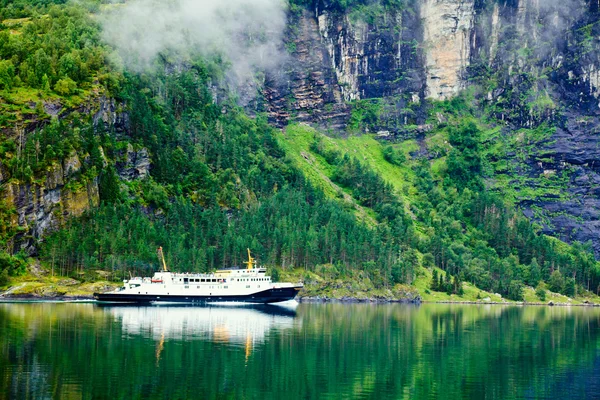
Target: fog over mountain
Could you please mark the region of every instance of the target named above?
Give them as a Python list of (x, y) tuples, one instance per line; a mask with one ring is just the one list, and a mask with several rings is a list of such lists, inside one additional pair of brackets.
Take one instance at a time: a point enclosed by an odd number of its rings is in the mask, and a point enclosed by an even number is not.
[(102, 22), (104, 39), (116, 49), (126, 67), (134, 71), (146, 71), (151, 68), (157, 57), (162, 56), (175, 61), (183, 61), (195, 53), (210, 57), (222, 56), (230, 66), (227, 75), (230, 84), (237, 88), (247, 84), (256, 71), (268, 71), (278, 66), (285, 57), (281, 44), (286, 21), (286, 11), (287, 3), (281, 0), (211, 0), (205, 1), (183, 0), (164, 1), (150, 0), (134, 0), (115, 7), (103, 15)]

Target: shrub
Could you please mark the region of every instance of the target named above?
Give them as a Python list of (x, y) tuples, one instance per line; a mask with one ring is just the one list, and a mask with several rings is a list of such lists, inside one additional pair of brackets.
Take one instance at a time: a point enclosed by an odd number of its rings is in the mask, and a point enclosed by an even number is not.
[(524, 284), (519, 280), (514, 280), (512, 281), (511, 281), (508, 289), (507, 298), (517, 301), (522, 301), (523, 299)]
[(549, 280), (548, 283), (549, 288), (552, 292), (561, 293), (564, 291), (565, 285), (565, 280), (562, 274), (559, 270), (555, 270), (551, 275)]
[(75, 81), (74, 81), (70, 78), (66, 77), (57, 81), (54, 87), (54, 91), (64, 96), (69, 96), (73, 94), (77, 88), (77, 85)]
[(546, 299), (546, 295), (547, 293), (542, 284), (538, 285), (535, 292), (536, 296), (541, 300), (539, 301), (545, 301)]

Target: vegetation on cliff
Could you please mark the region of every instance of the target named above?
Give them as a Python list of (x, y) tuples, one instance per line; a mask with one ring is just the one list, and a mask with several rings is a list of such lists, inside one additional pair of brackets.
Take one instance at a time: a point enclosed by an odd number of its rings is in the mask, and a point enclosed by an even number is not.
[[(58, 275), (92, 280), (98, 270), (110, 271), (115, 279), (129, 272), (146, 275), (156, 268), (155, 248), (162, 244), (173, 270), (205, 271), (241, 263), (245, 248), (251, 247), (261, 262), (287, 273), (300, 266), (308, 282), (324, 276), (342, 282), (358, 281), (357, 290), (397, 290), (432, 280), (420, 289), (462, 296), (465, 286), (470, 297), (478, 289), (521, 301), (526, 295), (525, 287), (538, 288), (540, 300), (546, 282), (551, 290), (571, 297), (589, 290), (596, 292), (600, 284), (600, 268), (587, 244), (568, 245), (543, 234), (513, 204), (515, 193), (500, 186), (505, 151), (492, 140), (502, 135), (494, 125), (495, 111), (479, 114), (470, 108), (468, 95), (444, 102), (428, 104), (434, 128), (421, 139), (382, 144), (368, 135), (333, 138), (305, 125), (291, 124), (282, 133), (270, 126), (263, 114), (250, 117), (218, 86), (227, 64), (218, 58), (197, 56), (180, 66), (163, 59), (151, 74), (115, 73), (92, 16), (99, 4), (69, 5), (11, 3), (2, 10), (0, 32), (0, 125), (5, 129), (0, 144), (2, 182), (43, 183), (45, 171), (76, 153), (83, 165), (67, 184), (74, 186), (97, 181), (101, 204), (80, 217), (64, 221), (61, 229), (47, 236), (39, 246), (39, 258)], [(0, 201), (0, 269), (13, 276), (22, 273), (26, 256), (18, 253), (18, 236), (25, 234), (15, 219), (14, 205)], [(100, 91), (115, 100), (125, 126), (100, 123), (84, 112), (50, 116), (48, 106), (55, 103), (71, 111)], [(121, 174), (126, 149), (147, 150), (151, 163), (150, 174), (139, 179), (130, 179)], [(356, 132), (376, 123), (379, 101), (355, 102), (349, 130)], [(542, 136), (553, 127), (542, 125), (526, 133)], [(339, 2), (341, 8), (352, 2)]]

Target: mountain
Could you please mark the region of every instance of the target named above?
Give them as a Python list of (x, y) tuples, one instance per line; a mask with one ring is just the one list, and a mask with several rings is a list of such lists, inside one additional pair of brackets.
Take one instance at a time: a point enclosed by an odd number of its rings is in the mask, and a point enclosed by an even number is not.
[[(266, 14), (234, 33), (241, 44), (224, 44), (216, 54), (194, 35), (184, 37), (196, 51), (172, 50), (174, 33), (161, 34), (160, 21), (149, 27), (157, 56), (148, 63), (136, 39), (113, 41), (109, 15), (146, 16), (143, 1), (121, 4), (6, 1), (2, 2), (0, 31), (0, 245), (4, 279), (24, 273), (29, 256), (61, 275), (93, 280), (97, 270), (110, 271), (114, 278), (128, 270), (146, 274), (155, 267), (154, 248), (163, 244), (175, 269), (203, 271), (225, 265), (239, 265), (248, 246), (277, 274), (288, 274), (301, 266), (300, 276), (318, 292), (333, 286), (345, 293), (368, 292), (397, 297), (438, 273), (445, 278), (430, 289), (460, 295), (465, 284), (513, 299), (522, 299), (525, 285), (573, 295), (597, 291), (600, 282), (599, 193), (600, 176), (595, 168), (600, 89), (598, 48), (600, 11), (598, 0), (376, 0), (292, 1), (282, 10), (284, 23), (278, 24), (276, 2), (260, 2)], [(180, 13), (194, 14), (195, 8), (182, 0)], [(232, 15), (248, 5), (238, 0)]]

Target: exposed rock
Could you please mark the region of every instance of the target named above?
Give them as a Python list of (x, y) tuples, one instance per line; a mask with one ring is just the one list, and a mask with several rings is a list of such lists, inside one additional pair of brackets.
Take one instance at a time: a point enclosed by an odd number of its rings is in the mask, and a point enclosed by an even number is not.
[(124, 111), (124, 105), (116, 102), (116, 100), (112, 98), (108, 98), (105, 96), (101, 96), (96, 103), (97, 105), (95, 111), (87, 110), (87, 113), (93, 113), (92, 119), (95, 126), (103, 128), (107, 130), (111, 129), (118, 133), (126, 133), (129, 129), (129, 114)]
[(420, 11), (423, 22), (423, 28), (424, 32), (423, 43), (425, 49), (427, 78), (427, 96), (434, 99), (442, 100), (456, 95), (464, 85), (463, 75), (466, 68), (469, 64), (471, 47), (471, 32), (474, 21), (474, 0), (421, 0), (420, 5)]
[(61, 102), (44, 102), (43, 105), (44, 111), (48, 114), (54, 117), (59, 116), (63, 109)]
[(283, 126), (292, 118), (297, 121), (312, 122), (328, 128), (339, 129), (345, 125), (349, 115), (349, 107), (343, 103), (340, 89), (336, 82), (335, 74), (331, 67), (329, 55), (322, 44), (317, 20), (308, 11), (304, 11), (300, 16), (294, 17), (293, 24), (298, 28), (292, 43), (295, 48), (292, 59), (279, 74), (270, 74), (266, 79), (264, 93), (268, 103), (269, 114), (271, 121), (278, 125)]
[(64, 185), (64, 175), (60, 166), (55, 166), (48, 174), (47, 185), (10, 183), (6, 185), (5, 196), (9, 203), (14, 205), (16, 212), (16, 223), (27, 230), (17, 237), (18, 246), (33, 255), (36, 251), (35, 246), (37, 241), (50, 229), (55, 229), (65, 219), (72, 216), (78, 216), (91, 207), (97, 205), (99, 200), (97, 181), (95, 180), (78, 189), (66, 189)]
[(143, 178), (149, 175), (151, 165), (148, 150), (145, 148), (135, 151), (132, 145), (128, 144), (127, 148), (124, 154), (120, 157), (122, 161), (118, 161), (116, 164), (119, 175), (122, 179), (129, 181)]
[(74, 279), (70, 278), (65, 278), (67, 279), (62, 279), (58, 281), (57, 282), (58, 285), (63, 286), (74, 286), (80, 284), (80, 282)]
[(73, 153), (63, 161), (63, 170), (65, 177), (69, 177), (79, 171), (81, 167), (81, 163), (76, 153)]
[(424, 119), (422, 112), (415, 116), (409, 108), (411, 104), (421, 105), (424, 94), (425, 76), (417, 44), (421, 40), (418, 15), (407, 9), (402, 11), (389, 11), (374, 23), (369, 23), (340, 12), (325, 2), (312, 12), (306, 10), (299, 15), (290, 16), (289, 44), (292, 49), (291, 61), (278, 75), (270, 74), (267, 78), (264, 91), (272, 121), (283, 127), (289, 120), (313, 123), (327, 129), (340, 130), (345, 128), (350, 116), (351, 108), (347, 102), (360, 99), (383, 98), (381, 124), (375, 130), (387, 130), (395, 133), (401, 130), (400, 126), (408, 123), (421, 124)]

